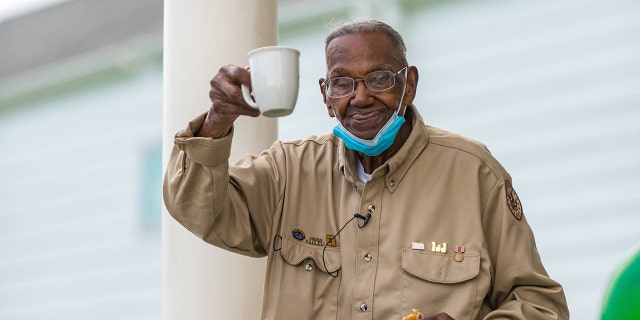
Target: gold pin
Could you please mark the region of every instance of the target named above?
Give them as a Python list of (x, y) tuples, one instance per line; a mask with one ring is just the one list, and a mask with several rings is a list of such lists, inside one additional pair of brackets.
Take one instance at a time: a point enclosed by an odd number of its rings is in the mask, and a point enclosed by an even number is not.
[(336, 247), (336, 240), (335, 235), (326, 235), (326, 240), (327, 246)]
[(437, 244), (439, 243), (433, 242), (432, 243), (431, 252), (447, 254), (447, 243)]

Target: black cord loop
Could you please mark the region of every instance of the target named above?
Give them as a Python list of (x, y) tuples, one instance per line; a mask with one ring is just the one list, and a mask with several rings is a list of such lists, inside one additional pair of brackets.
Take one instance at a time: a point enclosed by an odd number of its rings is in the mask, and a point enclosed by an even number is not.
[[(279, 248), (276, 248), (276, 243), (281, 244), (282, 240), (282, 237), (278, 234), (274, 236), (272, 247), (273, 247), (273, 251), (276, 252), (280, 251), (282, 248), (280, 245)], [(278, 240), (280, 241), (275, 241)]]
[[(366, 218), (361, 215), (357, 213), (355, 213), (353, 217), (343, 224), (343, 225), (333, 237), (336, 241), (338, 236), (347, 225), (355, 219), (358, 218), (363, 219), (367, 219), (363, 225), (361, 227), (359, 223), (358, 222), (358, 227), (360, 228), (365, 227), (370, 217), (370, 215)], [(323, 266), (325, 270), (325, 272), (334, 278), (338, 277), (339, 269), (333, 272), (329, 271), (326, 265), (325, 256), (325, 252), (329, 242), (326, 242), (323, 248), (322, 254), (322, 258)]]

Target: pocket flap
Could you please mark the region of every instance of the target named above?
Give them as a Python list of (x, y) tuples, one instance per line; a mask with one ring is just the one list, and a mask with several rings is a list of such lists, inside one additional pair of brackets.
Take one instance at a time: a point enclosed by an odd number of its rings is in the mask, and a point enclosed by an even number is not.
[[(340, 248), (328, 247), (324, 251), (324, 263), (323, 260), (323, 247), (311, 245), (304, 243), (300, 243), (299, 240), (293, 240), (283, 237), (282, 242), (282, 246), (280, 252), (286, 263), (293, 265), (298, 265), (311, 258), (322, 271), (327, 271), (331, 273), (338, 271), (341, 267)], [(327, 270), (324, 270), (325, 265)]]
[(407, 248), (403, 248), (402, 257), (402, 266), (403, 270), (415, 276), (427, 281), (439, 283), (456, 283), (465, 281), (474, 278), (479, 274), (480, 264), (480, 253), (464, 253), (464, 261), (458, 262), (454, 261), (453, 255), (420, 251)]

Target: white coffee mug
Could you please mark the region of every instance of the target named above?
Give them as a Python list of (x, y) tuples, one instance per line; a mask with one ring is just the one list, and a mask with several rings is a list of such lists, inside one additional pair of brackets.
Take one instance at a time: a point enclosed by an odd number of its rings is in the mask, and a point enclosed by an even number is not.
[(254, 49), (248, 53), (249, 61), (252, 92), (249, 92), (249, 88), (243, 85), (241, 86), (244, 99), (246, 103), (254, 108), (259, 109), (263, 115), (270, 117), (277, 117), (289, 115), (293, 112), (297, 100), (299, 84), (299, 58), (300, 52), (294, 48), (279, 46), (270, 46)]

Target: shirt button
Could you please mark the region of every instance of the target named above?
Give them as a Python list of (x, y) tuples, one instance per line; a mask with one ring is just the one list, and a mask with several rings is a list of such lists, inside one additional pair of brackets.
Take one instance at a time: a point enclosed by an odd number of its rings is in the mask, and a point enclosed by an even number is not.
[(391, 186), (395, 186), (396, 183), (394, 179), (391, 179), (389, 183), (390, 185)]
[(364, 259), (366, 262), (370, 262), (372, 259), (372, 255), (369, 253), (368, 253), (364, 255)]
[(368, 211), (369, 213), (373, 213), (375, 210), (375, 206), (371, 204), (368, 206)]
[(312, 263), (311, 265), (310, 263), (306, 265), (306, 270), (308, 271), (312, 271), (313, 269)]
[(368, 308), (367, 304), (364, 303), (360, 305), (360, 309), (362, 312), (366, 312)]

